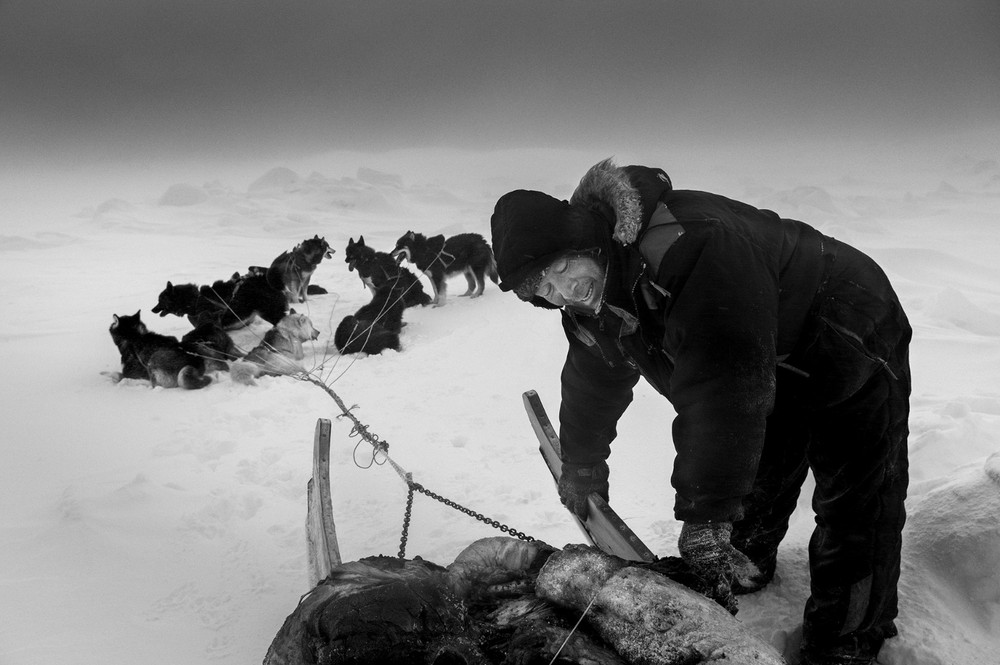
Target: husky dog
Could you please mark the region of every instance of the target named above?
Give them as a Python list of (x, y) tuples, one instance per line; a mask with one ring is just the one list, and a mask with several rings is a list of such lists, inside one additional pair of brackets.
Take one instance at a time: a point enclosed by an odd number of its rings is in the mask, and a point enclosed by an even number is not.
[(257, 316), (274, 325), (288, 312), (288, 302), (285, 293), (268, 285), (266, 274), (252, 268), (249, 272), (243, 275), (236, 273), (228, 280), (218, 280), (210, 286), (190, 284), (173, 285), (169, 280), (164, 290), (159, 294), (157, 304), (151, 310), (163, 317), (169, 314), (187, 317), (195, 327), (212, 321), (228, 331), (248, 325)]
[(404, 324), (402, 318), (405, 307), (404, 300), (406, 288), (403, 281), (397, 277), (391, 277), (376, 269), (368, 280), (373, 294), (373, 300), (360, 308), (355, 314), (346, 316), (339, 324), (334, 335), (334, 344), (342, 354), (364, 352), (377, 355), (386, 349), (400, 350), (399, 334)]
[(266, 332), (260, 344), (240, 360), (230, 364), (230, 372), (234, 381), (254, 386), (256, 378), (262, 375), (281, 376), (306, 372), (300, 361), (304, 358), (303, 342), (318, 339), (319, 332), (308, 317), (291, 309), (287, 314)]
[(469, 286), (464, 296), (479, 297), (483, 292), (487, 274), (494, 283), (498, 282), (495, 258), (489, 245), (481, 235), (474, 233), (462, 233), (446, 239), (443, 234), (429, 238), (419, 233), (409, 231), (398, 239), (392, 255), (398, 262), (405, 258), (430, 278), (434, 292), (433, 304), (440, 307), (446, 302), (446, 278), (463, 273)]
[(297, 245), (290, 251), (285, 251), (275, 259), (267, 270), (267, 281), (270, 286), (285, 293), (289, 303), (306, 301), (312, 275), (323, 258), (332, 258), (334, 252), (325, 239), (317, 235), (313, 238), (305, 240)]
[(388, 253), (380, 252), (365, 244), (363, 236), (356, 242), (350, 237), (345, 252), (345, 260), (348, 264), (349, 271), (357, 269), (359, 276), (366, 286), (374, 291), (376, 281), (383, 285), (398, 281), (400, 287), (404, 307), (429, 305), (433, 300), (426, 293), (418, 278), (408, 269), (399, 265)]
[(179, 316), (186, 316), (193, 326), (197, 327), (205, 323), (218, 323), (224, 310), (224, 303), (231, 299), (232, 291), (239, 277), (239, 273), (235, 273), (229, 281), (218, 280), (210, 287), (193, 284), (184, 284), (174, 285), (170, 280), (159, 295), (157, 304), (152, 307), (152, 312), (162, 317), (172, 314)]
[(122, 372), (114, 378), (148, 379), (153, 387), (160, 386), (165, 388), (182, 387), (186, 389), (199, 389), (209, 384), (212, 380), (205, 375), (205, 361), (193, 348), (173, 337), (150, 332), (140, 318), (141, 310), (132, 315), (113, 315), (113, 321), (109, 329), (110, 334), (121, 355)]
[(206, 371), (228, 371), (229, 363), (239, 357), (235, 344), (229, 334), (218, 324), (210, 321), (202, 324), (186, 334), (181, 339), (181, 343), (190, 351), (204, 359)]

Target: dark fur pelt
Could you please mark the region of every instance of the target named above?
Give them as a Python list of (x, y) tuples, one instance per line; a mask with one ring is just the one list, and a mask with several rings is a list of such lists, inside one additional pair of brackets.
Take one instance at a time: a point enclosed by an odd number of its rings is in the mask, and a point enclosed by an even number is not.
[(181, 342), (185, 348), (192, 351), (204, 359), (206, 371), (223, 371), (227, 370), (231, 361), (238, 359), (240, 355), (232, 339), (226, 331), (215, 322), (208, 322), (200, 325), (182, 337)]
[(207, 386), (212, 380), (205, 375), (206, 367), (204, 358), (197, 354), (197, 350), (173, 337), (150, 332), (141, 320), (140, 310), (133, 315), (113, 315), (113, 321), (109, 329), (113, 341), (120, 351), (122, 366), (121, 378), (148, 379), (152, 385), (168, 388), (181, 386), (186, 389), (198, 389)]
[(400, 338), (402, 307), (400, 303), (393, 305), (391, 299), (377, 298), (359, 309), (355, 314), (346, 316), (337, 327), (334, 336), (335, 347), (343, 354), (365, 352), (371, 354), (377, 354), (387, 349), (400, 351)]
[(349, 271), (356, 270), (364, 283), (374, 290), (376, 282), (383, 284), (391, 282), (399, 282), (404, 307), (431, 305), (432, 299), (425, 291), (417, 276), (408, 269), (399, 265), (390, 254), (378, 251), (365, 244), (364, 236), (360, 236), (357, 242), (350, 238), (345, 251), (345, 261), (348, 265)]
[(447, 277), (464, 273), (468, 287), (463, 296), (477, 297), (483, 294), (487, 275), (494, 283), (498, 282), (495, 259), (492, 250), (484, 237), (476, 233), (457, 234), (446, 239), (444, 235), (437, 235), (429, 238), (419, 233), (409, 231), (398, 239), (392, 255), (397, 261), (408, 260), (429, 277), (435, 292), (433, 301), (436, 306), (445, 305)]
[(337, 327), (334, 336), (335, 347), (342, 353), (366, 352), (370, 354), (377, 354), (387, 349), (400, 350), (400, 341), (399, 334), (404, 324), (402, 318), (405, 307), (404, 300), (406, 291), (405, 282), (397, 277), (390, 278), (375, 270), (369, 283), (373, 293), (373, 300), (362, 307), (353, 315), (346, 316)]
[(197, 327), (205, 323), (215, 323), (228, 331), (246, 325), (257, 316), (274, 325), (288, 312), (288, 301), (283, 291), (272, 288), (268, 283), (265, 269), (252, 268), (245, 274), (234, 273), (229, 280), (218, 280), (211, 285), (180, 284), (175, 285), (168, 281), (164, 290), (159, 294), (157, 304), (151, 310), (161, 316), (171, 314), (187, 317), (193, 326)]

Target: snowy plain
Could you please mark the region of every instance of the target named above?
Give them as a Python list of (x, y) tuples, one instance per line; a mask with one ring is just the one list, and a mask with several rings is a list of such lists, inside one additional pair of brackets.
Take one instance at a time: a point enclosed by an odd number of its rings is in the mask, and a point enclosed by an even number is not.
[[(551, 416), (557, 412), (564, 342), (556, 314), (526, 306), (489, 283), (481, 299), (459, 298), (465, 283), (454, 280), (446, 307), (407, 309), (402, 351), (373, 356), (338, 356), (329, 341), (338, 322), (370, 298), (343, 260), (344, 246), (352, 236), (386, 252), (404, 232), (488, 234), (495, 199), (510, 189), (532, 188), (567, 198), (584, 169), (609, 155), (561, 152), (457, 153), (412, 151), (370, 155), (335, 153), (293, 163), (246, 164), (217, 170), (145, 167), (128, 172), (55, 170), (44, 179), (25, 173), (0, 189), (0, 356), (4, 365), (0, 495), (0, 664), (12, 665), (146, 662), (151, 665), (259, 663), (282, 622), (309, 588), (303, 523), (316, 419), (333, 420), (332, 479), (334, 512), (343, 560), (399, 551), (406, 487), (389, 465), (371, 465), (371, 448), (354, 436), (330, 396), (315, 386), (285, 377), (261, 378), (256, 386), (235, 385), (224, 372), (202, 391), (152, 389), (142, 381), (113, 382), (101, 373), (121, 368), (107, 329), (113, 315), (140, 311), (152, 331), (180, 336), (191, 328), (185, 320), (149, 313), (166, 281), (206, 283), (263, 264), (313, 234), (324, 236), (338, 253), (321, 264), (312, 281), (330, 291), (300, 306), (323, 333), (307, 350), (306, 365), (346, 402), (417, 482), (447, 498), (555, 546), (582, 541), (558, 499), (522, 407), (522, 392), (537, 389)], [(878, 661), (884, 665), (974, 665), (1000, 662), (1000, 284), (1000, 166), (990, 154), (943, 155), (936, 161), (854, 156), (852, 164), (836, 163), (815, 152), (811, 165), (735, 165), (728, 155), (615, 155), (617, 162), (663, 166), (679, 188), (710, 190), (805, 221), (875, 256), (893, 281), (914, 327), (910, 489), (900, 598), (899, 637), (888, 642)], [(675, 555), (680, 524), (672, 518), (670, 405), (641, 383), (612, 448), (611, 504), (655, 553)], [(805, 548), (812, 522), (807, 487), (780, 555), (776, 580), (762, 592), (742, 598), (739, 617), (786, 654), (793, 654), (808, 583)], [(418, 494), (405, 553), (445, 565), (474, 540), (500, 532)], [(257, 324), (233, 337), (246, 350), (267, 325)]]

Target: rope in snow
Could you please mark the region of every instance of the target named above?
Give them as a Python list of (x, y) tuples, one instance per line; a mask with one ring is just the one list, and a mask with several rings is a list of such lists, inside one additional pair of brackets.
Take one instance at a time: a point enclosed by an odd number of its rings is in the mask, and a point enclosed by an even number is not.
[(588, 613), (592, 607), (601, 589), (598, 589), (572, 628), (567, 634), (565, 638), (553, 656), (548, 665), (553, 665), (568, 642), (578, 628), (584, 618)]
[(373, 464), (382, 465), (388, 463), (407, 485), (408, 493), (398, 558), (404, 558), (410, 523), (413, 494), (419, 492), (431, 498), (517, 538), (529, 542), (541, 542), (534, 538), (450, 500), (427, 489), (413, 480), (412, 473), (408, 472), (391, 458), (388, 453), (389, 443), (370, 431), (368, 427), (355, 416), (353, 412), (357, 405), (348, 407), (334, 390), (317, 378), (304, 373), (295, 377), (321, 388), (336, 402), (342, 413), (336, 419), (348, 418), (353, 424), (349, 437), (357, 436), (373, 446), (372, 462), (365, 466), (358, 464), (355, 453), (355, 464), (360, 468), (369, 469)]

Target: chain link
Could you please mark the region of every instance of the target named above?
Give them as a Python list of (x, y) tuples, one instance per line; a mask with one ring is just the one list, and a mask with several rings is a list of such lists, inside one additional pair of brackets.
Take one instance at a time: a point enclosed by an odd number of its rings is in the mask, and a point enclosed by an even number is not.
[[(524, 533), (458, 504), (427, 489), (418, 483), (413, 482), (411, 473), (405, 471), (394, 461), (388, 455), (389, 444), (370, 431), (352, 412), (356, 405), (349, 408), (330, 386), (307, 374), (299, 378), (321, 388), (335, 400), (342, 412), (337, 418), (347, 417), (353, 424), (349, 437), (358, 436), (373, 446), (372, 463), (379, 465), (386, 463), (393, 467), (408, 486), (408, 492), (398, 556), (404, 559), (412, 513), (413, 495), (415, 491), (423, 494), (501, 531), (522, 540), (529, 542), (540, 542)], [(362, 467), (355, 459), (355, 464), (362, 468), (370, 468), (371, 464)]]
[(524, 533), (463, 506), (432, 491), (425, 488), (421, 485), (412, 481), (411, 474), (407, 474), (406, 480), (408, 487), (407, 501), (404, 516), (400, 548), (398, 558), (405, 558), (405, 548), (407, 543), (409, 526), (411, 521), (413, 496), (415, 491), (423, 494), (490, 526), (519, 539), (528, 542), (536, 542), (536, 539)]
[(414, 493), (414, 484), (408, 477), (408, 492), (406, 505), (404, 515), (402, 531), (398, 556), (401, 559), (405, 558), (405, 551), (407, 543), (409, 526), (411, 520), (412, 508)]

